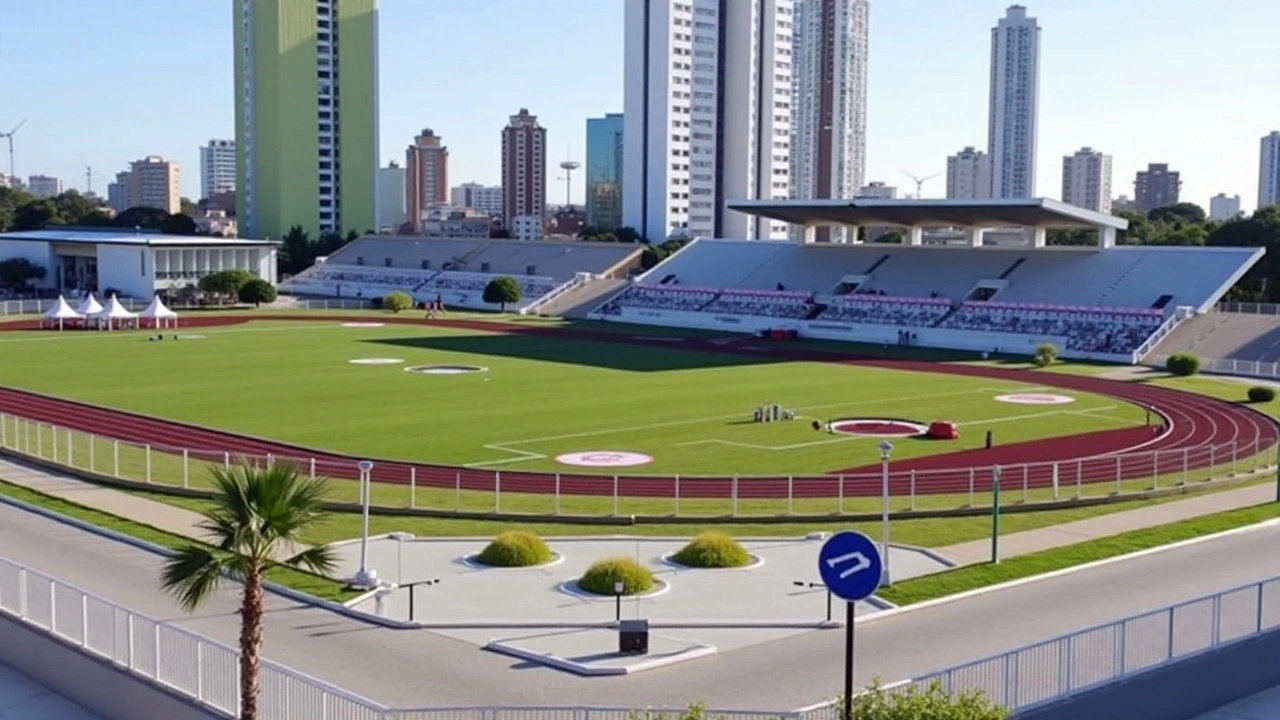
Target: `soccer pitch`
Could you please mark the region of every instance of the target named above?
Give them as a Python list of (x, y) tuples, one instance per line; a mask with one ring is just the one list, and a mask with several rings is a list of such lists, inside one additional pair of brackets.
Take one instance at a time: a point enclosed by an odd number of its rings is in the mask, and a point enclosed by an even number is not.
[[(364, 456), (445, 463), (497, 469), (584, 471), (555, 461), (562, 454), (613, 451), (651, 455), (653, 462), (625, 470), (634, 474), (781, 474), (822, 473), (877, 462), (879, 438), (816, 432), (811, 423), (850, 418), (955, 421), (962, 438), (948, 442), (894, 438), (896, 459), (981, 447), (988, 430), (1002, 443), (1143, 425), (1146, 411), (1113, 398), (1074, 392), (1071, 404), (1050, 406), (1012, 404), (995, 399), (1002, 394), (1036, 392), (1035, 385), (966, 377), (682, 349), (677, 341), (651, 345), (528, 335), (426, 326), (348, 327), (336, 322), (255, 321), (243, 325), (176, 330), (189, 339), (148, 341), (149, 332), (0, 333), (0, 384), (301, 445)], [(773, 403), (795, 412), (795, 420), (753, 423), (753, 409)], [(407, 372), (424, 366), (442, 370), (451, 366), (483, 368), (475, 372)]]

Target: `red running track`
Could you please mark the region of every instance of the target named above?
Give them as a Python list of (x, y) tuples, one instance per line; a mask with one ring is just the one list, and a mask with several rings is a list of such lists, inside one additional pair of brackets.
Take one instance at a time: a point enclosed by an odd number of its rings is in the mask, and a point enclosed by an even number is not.
[[(951, 365), (797, 351), (781, 345), (751, 350), (781, 359), (866, 365), (901, 371), (967, 375), (1100, 394), (1152, 408), (1164, 419), (1166, 431), (1158, 435), (1150, 427), (1107, 431), (928, 456), (891, 463), (891, 491), (894, 495), (952, 493), (990, 490), (992, 465), (1003, 466), (1006, 486), (1049, 487), (1056, 476), (1061, 485), (1151, 477), (1230, 462), (1276, 446), (1278, 426), (1268, 417), (1243, 406), (1203, 396), (1143, 384), (1111, 381), (1093, 377), (1020, 371), (984, 366)], [(538, 493), (643, 497), (773, 498), (877, 495), (882, 491), (879, 465), (850, 468), (819, 476), (720, 478), (629, 475), (619, 476), (483, 470), (375, 459), (374, 481), (407, 484), (412, 476), (419, 485), (469, 490)], [(359, 458), (1, 387), (0, 412), (120, 440), (149, 445), (158, 451), (188, 448), (193, 459), (222, 463), (226, 455), (315, 459), (317, 473), (332, 477), (355, 479)], [(431, 324), (490, 332), (496, 331), (734, 354), (733, 345), (707, 338), (684, 338), (677, 346), (671, 339), (478, 321), (431, 320)], [(249, 316), (198, 316), (183, 320), (186, 328), (236, 324), (258, 319), (342, 322), (371, 320), (368, 316), (274, 316), (265, 319)], [(414, 325), (430, 324), (417, 319), (377, 316), (379, 322)], [(2, 324), (3, 329), (31, 329), (35, 321)]]

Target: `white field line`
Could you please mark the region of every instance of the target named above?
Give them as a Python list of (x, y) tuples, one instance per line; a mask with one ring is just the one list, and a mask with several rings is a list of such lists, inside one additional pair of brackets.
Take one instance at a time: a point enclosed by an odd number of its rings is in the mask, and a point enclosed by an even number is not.
[[(224, 328), (216, 329), (220, 326), (200, 326), (164, 328), (164, 334), (200, 334), (208, 336), (237, 333), (275, 332), (305, 330), (333, 329), (331, 325), (314, 321), (299, 321), (295, 324), (287, 321), (272, 321), (275, 327)], [(155, 335), (155, 330), (151, 328), (143, 328), (139, 330), (113, 331), (66, 331), (39, 337), (8, 338), (0, 339), (0, 343), (21, 343), (52, 342), (78, 339), (122, 337), (133, 337), (144, 340), (143, 332), (149, 330)], [(368, 330), (376, 330), (384, 328), (364, 328)], [(41, 331), (49, 334), (53, 331)]]

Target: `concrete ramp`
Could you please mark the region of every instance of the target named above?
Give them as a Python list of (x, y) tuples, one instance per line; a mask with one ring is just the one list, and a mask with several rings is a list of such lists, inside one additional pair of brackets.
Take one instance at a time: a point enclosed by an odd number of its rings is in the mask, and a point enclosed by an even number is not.
[(626, 288), (629, 283), (626, 279), (597, 278), (589, 281), (538, 308), (537, 315), (575, 319), (585, 319), (590, 312), (609, 300), (614, 295)]
[(1183, 322), (1157, 344), (1152, 355), (1165, 356), (1181, 352), (1190, 352), (1202, 358), (1233, 359), (1267, 363), (1280, 361), (1280, 316), (1215, 312), (1192, 317)]

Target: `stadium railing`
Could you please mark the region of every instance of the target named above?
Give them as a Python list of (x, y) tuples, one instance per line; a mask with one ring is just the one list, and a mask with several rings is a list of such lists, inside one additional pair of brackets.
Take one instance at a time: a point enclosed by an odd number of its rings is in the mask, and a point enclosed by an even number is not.
[[(1280, 380), (1280, 363), (1226, 358), (1200, 358), (1200, 364), (1199, 371), (1203, 373)], [(1144, 360), (1144, 364), (1157, 368), (1164, 368), (1168, 359), (1167, 355), (1150, 356)]]
[[(846, 516), (879, 514), (883, 479), (881, 471), (822, 475), (699, 476), (579, 475), (375, 463), (372, 473), (374, 506), (439, 512), (523, 516), (533, 515), (610, 518)], [(1277, 468), (1277, 449), (1269, 439), (1257, 438), (1233, 443), (1094, 457), (1077, 460), (1000, 466), (1001, 507), (1026, 508), (1049, 503), (1096, 502), (1148, 496), (1154, 491), (1183, 492), (1212, 481), (1253, 478)], [(295, 463), (305, 474), (334, 478), (330, 496), (335, 502), (356, 503), (359, 491), (357, 460), (329, 457), (249, 456), (217, 449), (133, 443), (0, 413), (0, 450), (99, 477), (188, 490), (208, 490), (208, 468), (242, 461)], [(979, 513), (992, 506), (994, 467), (972, 467), (944, 470), (889, 470), (893, 514), (957, 511)]]
[(1223, 302), (1219, 302), (1214, 308), (1217, 312), (1245, 314), (1274, 315), (1280, 315), (1280, 304), (1272, 303)]
[[(5, 558), (0, 558), (0, 613), (37, 628), (86, 654), (101, 658), (116, 667), (230, 717), (239, 716), (239, 649), (149, 616)], [(677, 718), (684, 710), (677, 708), (646, 708), (494, 706), (393, 709), (272, 661), (263, 660), (260, 669), (259, 719), (266, 720), (292, 720), (303, 716), (312, 720), (556, 720), (633, 720), (665, 714)], [(788, 712), (707, 711), (707, 717), (728, 720), (800, 719), (823, 720), (827, 712), (819, 708), (806, 713)]]

